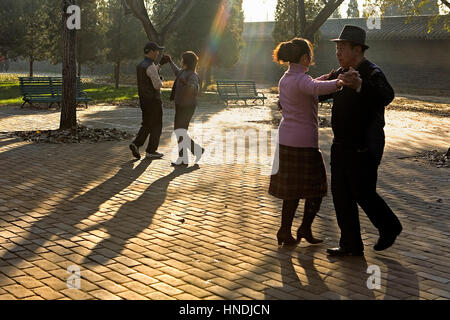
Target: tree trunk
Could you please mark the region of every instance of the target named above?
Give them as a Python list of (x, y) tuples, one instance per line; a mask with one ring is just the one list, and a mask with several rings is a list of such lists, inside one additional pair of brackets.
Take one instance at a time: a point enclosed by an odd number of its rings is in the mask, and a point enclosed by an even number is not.
[(301, 36), (304, 36), (305, 31), (307, 22), (306, 19), (305, 1), (303, 0), (298, 0), (298, 4), (297, 2), (298, 8), (298, 12), (300, 24), (299, 28), (299, 32)]
[(76, 45), (76, 29), (68, 30), (66, 23), (67, 19), (70, 15), (66, 13), (68, 6), (76, 4), (76, 0), (62, 0), (62, 4), (63, 12), (62, 16), (63, 26), (63, 61), (62, 72), (63, 78), (62, 95), (61, 108), (60, 129), (69, 129), (75, 127), (77, 123), (76, 116), (76, 61), (75, 57)]
[[(120, 72), (121, 56), (121, 51), (122, 31), (122, 18), (120, 18), (118, 24), (118, 43), (117, 54), (118, 54), (114, 68), (115, 89), (119, 89)], [(122, 17), (122, 5), (120, 8), (120, 14)]]
[(202, 71), (201, 84), (201, 90), (202, 92), (206, 91), (208, 87), (211, 83), (211, 71), (212, 67), (210, 63), (207, 67), (206, 65)]
[(34, 63), (34, 59), (31, 57), (29, 60), (29, 76), (32, 77), (33, 77), (34, 73), (34, 68), (33, 70)]
[(115, 89), (119, 89), (120, 72), (120, 68), (121, 62), (119, 59), (116, 63), (114, 67), (114, 73), (115, 85)]
[(80, 77), (81, 77), (81, 63), (78, 63), (77, 66), (77, 76)]
[(442, 3), (449, 8), (450, 8), (450, 2), (446, 0), (441, 0)]
[(295, 1), (295, 9), (293, 13), (294, 17), (294, 36), (297, 37), (298, 35), (298, 30), (297, 15), (299, 10), (298, 9), (298, 1)]
[(209, 64), (207, 68), (206, 75), (206, 88), (205, 88), (206, 90), (211, 83), (212, 73), (212, 64)]

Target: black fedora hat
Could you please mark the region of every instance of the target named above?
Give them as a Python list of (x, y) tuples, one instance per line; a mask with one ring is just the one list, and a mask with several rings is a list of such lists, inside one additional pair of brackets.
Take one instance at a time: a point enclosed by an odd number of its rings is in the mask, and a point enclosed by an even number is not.
[(359, 27), (351, 25), (345, 25), (338, 39), (333, 39), (330, 41), (336, 42), (349, 41), (355, 44), (361, 45), (364, 49), (368, 49), (370, 47), (365, 44), (366, 36), (366, 31), (363, 29)]

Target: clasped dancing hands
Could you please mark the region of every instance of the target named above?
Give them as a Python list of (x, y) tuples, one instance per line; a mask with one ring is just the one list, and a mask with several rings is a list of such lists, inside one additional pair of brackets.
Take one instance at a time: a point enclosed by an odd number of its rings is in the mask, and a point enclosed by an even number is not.
[(360, 88), (362, 84), (362, 80), (358, 71), (350, 67), (348, 71), (338, 76), (338, 80), (342, 81), (343, 86), (349, 87), (355, 90), (359, 89)]

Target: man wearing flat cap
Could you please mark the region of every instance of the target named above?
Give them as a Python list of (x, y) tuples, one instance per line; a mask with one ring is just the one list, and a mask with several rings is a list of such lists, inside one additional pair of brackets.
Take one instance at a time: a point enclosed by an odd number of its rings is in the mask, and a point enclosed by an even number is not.
[(330, 96), (323, 96), (320, 100), (333, 99), (332, 118), (332, 126), (334, 137), (331, 149), (331, 188), (337, 219), (341, 232), (341, 236), (338, 248), (331, 248), (326, 251), (331, 256), (362, 256), (364, 251), (360, 228), (358, 205), (362, 208), (379, 232), (379, 238), (373, 249), (377, 251), (387, 249), (395, 242), (396, 238), (402, 231), (401, 223), (387, 204), (376, 192), (377, 170), (382, 158), (385, 143), (384, 128), (385, 123), (384, 116), (385, 107), (391, 103), (394, 98), (394, 92), (381, 69), (364, 57), (365, 51), (369, 48), (366, 44), (366, 31), (356, 26), (346, 25), (342, 31), (338, 39), (332, 39), (336, 44), (336, 53), (340, 66), (338, 70), (330, 73), (329, 79), (341, 79), (345, 85), (342, 90), (335, 93)]
[(160, 67), (155, 64), (160, 52), (165, 49), (154, 42), (149, 42), (144, 48), (144, 59), (137, 67), (137, 76), (138, 92), (140, 103), (140, 107), (142, 111), (142, 124), (136, 138), (129, 146), (134, 157), (140, 159), (139, 147), (143, 146), (148, 136), (149, 140), (146, 152), (146, 157), (150, 159), (156, 159), (164, 157), (162, 153), (157, 152), (162, 131), (162, 102), (161, 97), (162, 79), (159, 73)]

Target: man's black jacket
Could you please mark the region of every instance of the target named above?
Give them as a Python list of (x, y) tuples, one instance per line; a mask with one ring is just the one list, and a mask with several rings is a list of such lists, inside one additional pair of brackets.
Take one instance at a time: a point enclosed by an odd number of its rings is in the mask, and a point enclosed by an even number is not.
[[(320, 102), (331, 98), (334, 100), (332, 111), (332, 127), (334, 135), (334, 142), (359, 149), (365, 149), (367, 148), (378, 164), (381, 160), (385, 142), (384, 128), (385, 124), (384, 115), (385, 107), (391, 103), (394, 98), (394, 91), (388, 82), (384, 74), (378, 66), (366, 59), (364, 59), (356, 70), (358, 71), (362, 80), (362, 85), (359, 93), (353, 89), (345, 87), (342, 90), (330, 95), (320, 97)], [(329, 80), (336, 79), (339, 75), (347, 70), (339, 69), (333, 73)]]

